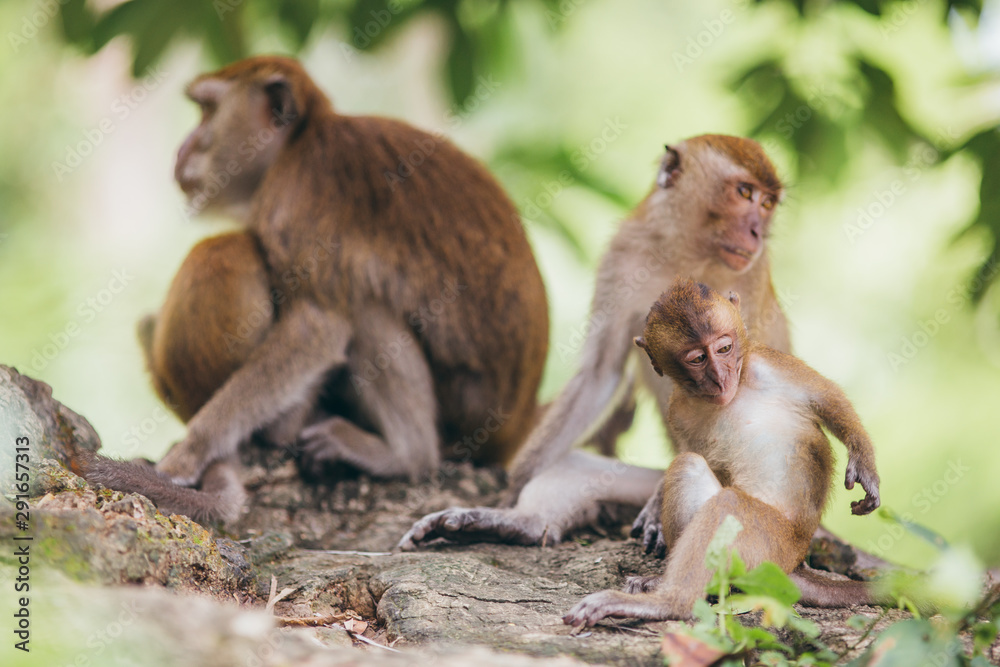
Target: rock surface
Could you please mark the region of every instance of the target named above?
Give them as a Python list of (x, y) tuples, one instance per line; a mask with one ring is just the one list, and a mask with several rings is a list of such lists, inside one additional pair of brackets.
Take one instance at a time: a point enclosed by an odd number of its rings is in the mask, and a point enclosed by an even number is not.
[[(96, 449), (96, 435), (85, 421), (52, 401), (50, 391), (0, 366), (4, 448), (11, 451), (15, 437), (27, 436), (40, 445), (31, 452), (32, 498), (27, 530), (18, 530), (10, 494), (0, 504), (0, 536), (8, 546), (15, 536), (30, 536), (31, 654), (16, 653), (7, 640), (0, 647), (0, 664), (51, 665), (286, 665), (512, 665), (662, 665), (658, 652), (662, 632), (680, 623), (608, 623), (575, 635), (559, 617), (586, 593), (621, 585), (627, 575), (657, 573), (663, 563), (643, 554), (619, 524), (551, 548), (496, 545), (446, 546), (415, 553), (392, 553), (393, 545), (417, 517), (445, 506), (495, 503), (503, 486), (502, 472), (459, 466), (446, 467), (437, 480), (420, 485), (355, 478), (328, 485), (303, 482), (293, 461), (280, 452), (249, 449), (244, 453), (245, 481), (252, 497), (247, 513), (226, 533), (208, 530), (183, 517), (161, 515), (145, 497), (92, 488), (55, 461), (72, 465), (75, 448)], [(843, 622), (856, 612), (877, 616), (878, 610), (800, 610), (821, 624), (823, 639), (835, 649), (853, 646), (860, 636)], [(0, 583), (6, 591), (23, 572), (9, 547), (0, 552)], [(15, 600), (5, 594), (0, 616), (10, 619)], [(890, 611), (883, 624), (903, 615)]]

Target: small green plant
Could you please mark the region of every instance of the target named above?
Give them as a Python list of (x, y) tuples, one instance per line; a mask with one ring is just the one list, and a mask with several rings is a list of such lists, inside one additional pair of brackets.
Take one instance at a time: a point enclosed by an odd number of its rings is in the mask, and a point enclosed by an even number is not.
[[(744, 562), (731, 545), (743, 527), (735, 517), (727, 516), (714, 535), (706, 554), (706, 566), (715, 572), (705, 591), (719, 600), (713, 607), (707, 600), (700, 600), (694, 607), (695, 624), (688, 632), (668, 634), (664, 642), (665, 663), (677, 667), (695, 667), (703, 665), (719, 665), (725, 667), (743, 666), (748, 658), (755, 657), (757, 665), (829, 667), (839, 657), (818, 640), (819, 629), (814, 623), (800, 617), (791, 606), (801, 597), (798, 588), (776, 564), (766, 562), (748, 571)], [(736, 615), (752, 610), (762, 611), (761, 627), (747, 627), (738, 621)], [(793, 646), (782, 641), (766, 628), (788, 628), (795, 641)], [(729, 595), (732, 587), (739, 588), (740, 594)]]
[[(706, 554), (706, 566), (715, 573), (705, 592), (718, 600), (715, 606), (703, 599), (694, 606), (695, 625), (684, 631), (666, 634), (663, 643), (664, 663), (673, 667), (742, 667), (749, 664), (773, 667), (829, 667), (846, 664), (847, 657), (868, 639), (885, 612), (874, 619), (860, 615), (850, 618), (846, 624), (863, 634), (856, 642), (837, 653), (819, 639), (819, 626), (797, 614), (792, 606), (801, 597), (798, 588), (778, 566), (767, 561), (749, 571), (732, 545), (743, 527), (735, 517), (727, 516), (715, 533)], [(880, 585), (915, 617), (895, 623), (882, 631), (861, 656), (850, 662), (848, 667), (990, 667), (986, 652), (1000, 632), (1000, 583), (971, 605), (965, 601), (971, 584), (980, 590), (983, 572), (969, 552), (949, 548), (928, 575), (892, 574)], [(761, 612), (760, 626), (746, 627), (736, 616), (751, 611)], [(933, 621), (920, 617), (919, 608), (930, 604), (941, 612)], [(973, 653), (967, 655), (960, 636), (971, 633)], [(955, 591), (965, 590), (967, 595), (947, 595)], [(781, 638), (771, 631), (781, 629)]]

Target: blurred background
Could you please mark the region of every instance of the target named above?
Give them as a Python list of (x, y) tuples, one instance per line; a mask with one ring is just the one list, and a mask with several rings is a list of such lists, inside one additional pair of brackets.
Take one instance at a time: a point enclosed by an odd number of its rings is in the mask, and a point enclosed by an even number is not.
[[(491, 167), (521, 209), (550, 293), (551, 351), (542, 393), (550, 398), (574, 372), (597, 260), (620, 220), (649, 191), (663, 144), (704, 132), (750, 135), (763, 143), (789, 185), (770, 243), (775, 284), (791, 324), (796, 354), (846, 389), (876, 442), (884, 506), (953, 543), (968, 544), (986, 564), (1000, 564), (1000, 252), (1000, 2), (910, 0), (905, 2), (582, 0), (174, 0), (38, 0), (0, 3), (0, 100), (0, 361), (52, 385), (55, 397), (93, 422), (110, 454), (159, 458), (184, 430), (161, 406), (148, 383), (134, 331), (138, 318), (158, 308), (176, 268), (196, 240), (228, 228), (225, 219), (189, 219), (172, 175), (175, 151), (198, 117), (182, 88), (198, 73), (255, 52), (296, 54), (342, 113), (390, 115), (448, 136)], [(848, 501), (860, 494), (842, 489), (843, 448), (837, 445), (838, 476), (825, 524), (864, 548), (908, 565), (925, 566), (936, 553), (929, 541), (878, 517), (851, 517)], [(652, 404), (643, 398), (636, 427), (620, 442), (620, 454), (630, 462), (662, 467), (670, 460), (665, 435)]]

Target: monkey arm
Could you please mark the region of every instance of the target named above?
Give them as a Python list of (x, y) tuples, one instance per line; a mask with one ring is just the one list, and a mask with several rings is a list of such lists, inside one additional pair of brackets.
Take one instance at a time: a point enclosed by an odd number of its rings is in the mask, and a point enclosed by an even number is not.
[(625, 366), (632, 348), (632, 309), (619, 305), (616, 312), (614, 308), (598, 309), (596, 304), (600, 302), (595, 296), (595, 307), (591, 316), (592, 321), (597, 317), (596, 313), (604, 312), (608, 318), (591, 330), (585, 342), (580, 369), (563, 390), (553, 401), (538, 424), (533, 430), (512, 465), (507, 502), (513, 504), (521, 490), (540, 471), (563, 459), (575, 445), (597, 431), (610, 411), (625, 399), (624, 393), (632, 385), (625, 381)]
[(856, 482), (860, 482), (866, 493), (865, 499), (852, 502), (852, 514), (861, 515), (870, 513), (880, 505), (879, 488), (880, 482), (876, 467), (873, 447), (869, 436), (865, 430), (859, 417), (848, 399), (839, 386), (802, 364), (803, 368), (811, 375), (810, 379), (813, 390), (810, 403), (817, 418), (834, 436), (844, 444), (848, 452), (848, 458), (845, 480), (845, 487), (852, 490)]
[(346, 362), (346, 350), (352, 331), (346, 319), (303, 299), (293, 302), (244, 364), (237, 370), (190, 421), (187, 437), (172, 448), (157, 466), (158, 470), (167, 474), (180, 484), (193, 485), (210, 462), (234, 454), (239, 444), (256, 430), (269, 424), (302, 401), (330, 369)]

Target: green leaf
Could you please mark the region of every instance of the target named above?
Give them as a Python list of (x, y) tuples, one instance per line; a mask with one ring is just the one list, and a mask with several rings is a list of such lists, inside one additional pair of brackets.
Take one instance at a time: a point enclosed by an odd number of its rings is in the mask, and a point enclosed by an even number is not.
[(825, 109), (826, 99), (820, 94), (802, 94), (786, 74), (780, 61), (771, 55), (735, 78), (730, 84), (759, 119), (749, 133), (753, 137), (763, 140), (768, 137), (789, 145), (798, 158), (798, 173), (827, 182), (836, 182), (843, 175), (845, 167), (849, 162), (847, 148), (846, 128), (832, 121)]
[(878, 663), (878, 667), (910, 667), (923, 664), (932, 664), (938, 667), (959, 667), (956, 655), (961, 653), (960, 645), (956, 646), (957, 638), (940, 634), (932, 623), (926, 620), (906, 620), (894, 624), (881, 633), (858, 659), (849, 664), (853, 667), (860, 667)]
[(96, 22), (96, 15), (89, 7), (86, 0), (65, 0), (60, 6), (60, 19), (63, 35), (67, 42), (76, 44), (88, 51), (92, 51), (94, 26)]
[(447, 79), (454, 103), (461, 105), (467, 99), (474, 90), (476, 70), (476, 54), (477, 46), (469, 33), (456, 21), (451, 21), (449, 25), (451, 34), (451, 45), (447, 58)]
[(693, 617), (699, 622), (708, 624), (714, 626), (714, 622), (716, 614), (714, 610), (708, 601), (703, 598), (695, 602), (692, 613)]
[(789, 618), (789, 626), (810, 640), (815, 640), (819, 637), (821, 632), (818, 624), (808, 619), (803, 618), (793, 613)]
[(233, 13), (228, 13), (220, 20), (213, 20), (207, 16), (195, 30), (202, 29), (209, 50), (216, 62), (221, 65), (230, 63), (248, 56), (242, 26), (243, 15), (238, 4)]
[(893, 77), (884, 69), (864, 58), (858, 58), (856, 62), (859, 74), (864, 81), (868, 90), (868, 96), (862, 112), (862, 124), (869, 127), (878, 138), (886, 144), (900, 163), (905, 162), (911, 145), (914, 141), (925, 140), (902, 116), (899, 111)]
[[(730, 552), (729, 548), (735, 541), (738, 535), (743, 529), (742, 524), (733, 515), (727, 515), (720, 524), (709, 543), (706, 552), (705, 564), (708, 569), (714, 571), (726, 566)], [(737, 557), (734, 553), (734, 562)]]
[(979, 212), (973, 220), (958, 236), (962, 236), (973, 230), (985, 231), (991, 239), (991, 250), (970, 280), (970, 291), (974, 303), (978, 303), (1000, 273), (1000, 132), (995, 128), (978, 133), (971, 138), (961, 147), (977, 157), (981, 165), (980, 202)]
[(455, 2), (440, 3), (420, 2), (401, 4), (396, 3), (390, 4), (385, 0), (356, 0), (346, 16), (352, 45), (359, 50), (372, 50), (382, 45), (388, 37), (394, 34), (418, 13), (435, 6), (454, 21)]
[(764, 562), (752, 570), (743, 574), (734, 574), (731, 580), (731, 584), (750, 596), (766, 595), (789, 607), (800, 599), (801, 593), (793, 581), (775, 564), (771, 562)]
[(981, 652), (992, 645), (1000, 630), (1000, 620), (995, 619), (993, 620), (977, 624), (973, 626), (974, 652)]
[(296, 43), (296, 49), (301, 49), (307, 40), (312, 29), (319, 15), (319, 0), (285, 0), (277, 6), (277, 16), (279, 21), (290, 28)]
[(853, 0), (852, 4), (854, 4), (864, 11), (873, 16), (881, 16), (880, 2), (877, 0)]
[(945, 549), (949, 546), (947, 542), (941, 535), (930, 529), (918, 523), (905, 519), (888, 507), (883, 506), (879, 510), (879, 516), (888, 521), (898, 524), (914, 535), (926, 541), (939, 549)]

